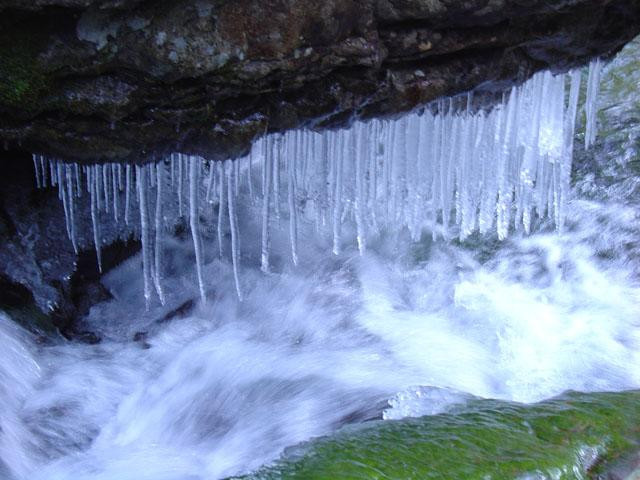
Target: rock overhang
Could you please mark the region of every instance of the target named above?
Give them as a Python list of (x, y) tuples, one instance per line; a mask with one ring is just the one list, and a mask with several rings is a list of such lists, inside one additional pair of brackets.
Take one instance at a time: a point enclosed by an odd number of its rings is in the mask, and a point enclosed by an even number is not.
[(120, 1), (94, 0), (0, 0), (0, 138), (5, 144), (64, 159), (85, 162), (121, 161), (134, 162), (149, 161), (176, 150), (218, 160), (244, 155), (253, 140), (265, 133), (303, 127), (317, 129), (342, 127), (355, 119), (393, 116), (419, 108), (436, 99), (470, 91), (490, 96), (525, 80), (538, 70), (566, 71), (596, 56), (609, 57), (640, 31), (640, 3), (634, 0), (569, 0), (556, 2), (503, 0), (499, 1), (349, 0), (239, 0)]

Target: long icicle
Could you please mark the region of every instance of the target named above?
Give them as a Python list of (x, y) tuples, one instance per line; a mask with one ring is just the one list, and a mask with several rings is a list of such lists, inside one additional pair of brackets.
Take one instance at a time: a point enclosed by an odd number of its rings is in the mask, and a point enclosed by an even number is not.
[(125, 208), (124, 219), (127, 226), (129, 225), (130, 201), (131, 184), (132, 182), (131, 165), (127, 164), (125, 168)]
[(559, 233), (563, 233), (565, 221), (565, 206), (569, 195), (574, 144), (575, 127), (581, 79), (581, 74), (578, 69), (570, 73), (571, 84), (570, 82), (569, 106), (566, 112), (565, 125), (565, 136), (563, 146), (563, 158), (561, 166), (560, 179), (560, 195), (556, 208), (557, 212), (556, 227)]
[(276, 219), (280, 220), (280, 168), (283, 145), (283, 138), (282, 134), (276, 134), (274, 146), (274, 151), (272, 156), (273, 166), (271, 173), (273, 180), (274, 211)]
[(162, 285), (162, 235), (163, 231), (162, 224), (162, 211), (164, 178), (165, 164), (162, 162), (156, 166), (157, 181), (156, 179), (156, 200), (155, 223), (154, 276), (154, 283), (157, 294), (162, 305), (165, 305), (165, 297)]
[(44, 156), (40, 156), (40, 164), (42, 175), (42, 185), (45, 189), (47, 186), (47, 180), (48, 182), (47, 175), (48, 169), (45, 160)]
[(226, 200), (225, 185), (225, 178), (223, 170), (223, 162), (217, 162), (217, 174), (219, 182), (219, 198), (217, 222), (217, 239), (218, 243), (219, 257), (223, 258), (223, 222), (225, 215), (226, 206), (225, 205)]
[(35, 154), (32, 155), (32, 156), (35, 174), (36, 182), (37, 189), (41, 189), (43, 186), (40, 173), (40, 169)]
[(206, 202), (211, 202), (212, 200), (212, 191), (214, 183), (215, 176), (214, 173), (214, 164), (213, 160), (208, 162), (209, 168), (209, 175), (207, 183), (206, 198), (205, 196)]
[(182, 194), (183, 186), (183, 163), (182, 154), (177, 154), (178, 168), (178, 183), (177, 188), (179, 216), (182, 217), (183, 213), (183, 192)]
[(148, 183), (146, 166), (136, 165), (136, 179), (138, 196), (141, 227), (141, 235), (143, 266), (144, 294), (146, 310), (149, 310), (150, 306), (153, 281), (152, 276), (152, 256), (150, 240), (150, 233), (149, 218), (147, 198), (147, 193)]
[(82, 196), (81, 177), (79, 165), (76, 163), (74, 166), (75, 173), (76, 187), (77, 187), (75, 196), (76, 194), (77, 198)]
[(602, 62), (599, 58), (592, 61), (589, 66), (588, 83), (587, 95), (585, 104), (586, 116), (585, 145), (585, 149), (588, 150), (595, 142), (597, 131), (597, 104), (602, 66)]
[(116, 163), (111, 165), (112, 179), (113, 202), (114, 218), (116, 225), (119, 221), (119, 194)]
[(73, 166), (67, 165), (65, 166), (66, 174), (66, 182), (69, 211), (70, 232), (70, 236), (72, 244), (75, 254), (78, 254), (78, 249), (76, 237), (75, 209), (74, 192), (74, 187), (72, 174), (71, 167)]
[(295, 146), (299, 135), (301, 135), (300, 131), (294, 132), (296, 141), (292, 142), (293, 146), (288, 153), (289, 155), (289, 160), (287, 165), (288, 171), (288, 196), (289, 218), (289, 231), (291, 250), (293, 265), (298, 265), (297, 240), (297, 210), (295, 201), (296, 195), (296, 166), (297, 158)]
[(227, 191), (231, 193), (228, 196), (228, 212), (230, 225), (231, 239), (232, 263), (235, 283), (238, 300), (243, 301), (243, 296), (240, 283), (239, 274), (240, 250), (240, 239), (236, 208), (236, 200), (235, 195), (230, 192), (232, 192), (236, 182), (235, 178), (238, 173), (238, 171), (232, 161), (228, 161), (229, 164), (227, 170)]
[(198, 210), (198, 191), (199, 187), (198, 183), (199, 161), (199, 157), (191, 156), (189, 166), (189, 193), (190, 207), (189, 211), (190, 227), (193, 241), (196, 260), (196, 270), (199, 289), (202, 302), (206, 304), (206, 295), (203, 277), (203, 256), (202, 254)]
[(363, 255), (366, 249), (366, 239), (364, 215), (364, 211), (365, 207), (364, 202), (364, 153), (365, 148), (364, 137), (364, 125), (353, 128), (350, 141), (351, 157), (351, 161), (355, 161), (356, 165), (356, 177), (355, 179), (356, 185), (355, 211), (357, 228), (357, 242), (360, 255)]
[(263, 167), (264, 171), (262, 217), (262, 235), (261, 258), (261, 271), (268, 274), (270, 268), (269, 261), (270, 239), (269, 235), (270, 197), (272, 160), (268, 154), (264, 158)]
[(101, 239), (101, 235), (98, 214), (99, 216), (99, 212), (97, 204), (97, 198), (99, 194), (97, 190), (97, 173), (96, 169), (90, 167), (87, 172), (88, 174), (90, 189), (90, 204), (93, 231), (94, 245), (99, 273), (102, 273)]
[(65, 171), (65, 167), (60, 161), (57, 165), (57, 174), (59, 194), (59, 198), (62, 199), (65, 218), (65, 224), (68, 237), (70, 241), (72, 239), (71, 228), (71, 222), (69, 214), (69, 207), (67, 199), (66, 188), (65, 186), (67, 182)]
[(102, 165), (101, 172), (102, 170), (102, 183), (104, 191), (104, 208), (108, 214), (110, 210), (109, 187), (110, 181), (110, 176), (108, 170), (110, 170), (109, 165), (105, 164), (106, 165)]
[(334, 193), (333, 226), (333, 248), (332, 250), (334, 255), (339, 255), (341, 250), (341, 216), (343, 203), (342, 202), (342, 186), (343, 164), (343, 141), (346, 134), (343, 132), (338, 132), (339, 137), (338, 146), (338, 152), (335, 159), (336, 168)]
[(255, 150), (255, 148), (252, 148), (247, 158), (248, 159), (247, 172), (247, 180), (249, 191), (249, 196), (252, 202), (254, 201), (253, 183), (252, 166), (254, 158), (253, 153)]

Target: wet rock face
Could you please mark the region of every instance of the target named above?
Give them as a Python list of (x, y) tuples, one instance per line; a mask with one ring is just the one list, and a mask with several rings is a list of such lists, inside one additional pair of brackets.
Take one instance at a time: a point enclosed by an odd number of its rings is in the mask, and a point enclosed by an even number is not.
[[(79, 249), (75, 252), (66, 232), (64, 208), (58, 197), (59, 189), (55, 187), (40, 189), (35, 188), (31, 158), (16, 151), (1, 151), (0, 164), (5, 169), (0, 177), (0, 309), (9, 312), (26, 327), (39, 333), (56, 327), (64, 336), (91, 343), (98, 340), (89, 333), (75, 330), (75, 321), (85, 315), (94, 304), (109, 298), (111, 293), (100, 283), (101, 278), (92, 244), (89, 207), (79, 202), (75, 211)], [(116, 226), (103, 229), (103, 269), (105, 273), (139, 250), (141, 244), (133, 239), (132, 232), (124, 223)]]
[(391, 115), (412, 109), (434, 99), (467, 91), (495, 92), (523, 80), (542, 68), (565, 70), (597, 55), (610, 55), (640, 31), (640, 4), (635, 0), (595, 0), (533, 1), (503, 0), (189, 0), (0, 0), (0, 140), (35, 152), (81, 161), (111, 160), (144, 161), (174, 150), (220, 159), (243, 154), (253, 138), (266, 132), (305, 126), (316, 128), (339, 126), (355, 118)]

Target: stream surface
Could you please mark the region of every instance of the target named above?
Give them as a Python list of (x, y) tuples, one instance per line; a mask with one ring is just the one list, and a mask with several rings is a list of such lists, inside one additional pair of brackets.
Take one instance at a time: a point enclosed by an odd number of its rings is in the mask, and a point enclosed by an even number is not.
[[(533, 403), (567, 391), (618, 391), (640, 387), (640, 292), (636, 257), (639, 226), (637, 208), (620, 204), (574, 200), (566, 235), (542, 232), (526, 237), (516, 235), (505, 242), (475, 239), (464, 243), (437, 241), (426, 235), (416, 244), (401, 235), (383, 235), (361, 258), (354, 247), (337, 258), (327, 253), (327, 243), (310, 228), (301, 237), (301, 264), (295, 268), (286, 261), (286, 233), (273, 236), (274, 274), (264, 275), (257, 266), (258, 252), (244, 244), (242, 278), (245, 300), (238, 303), (229, 260), (206, 259), (207, 304), (199, 303), (189, 239), (168, 244), (167, 304), (145, 311), (139, 255), (105, 275), (104, 282), (115, 298), (94, 307), (84, 326), (104, 338), (100, 345), (85, 345), (58, 340), (41, 343), (2, 314), (0, 318), (0, 477), (14, 480), (31, 479), (214, 479), (247, 473), (277, 459), (288, 446), (331, 433), (345, 425), (377, 418), (391, 419), (440, 413), (475, 396)], [(258, 227), (247, 222), (242, 231)]]

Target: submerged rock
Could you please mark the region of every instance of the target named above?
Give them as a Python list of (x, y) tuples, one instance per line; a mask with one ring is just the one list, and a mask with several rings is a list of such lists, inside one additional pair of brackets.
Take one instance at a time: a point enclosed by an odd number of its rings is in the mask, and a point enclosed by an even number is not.
[(327, 1), (308, 0), (266, 1), (183, 0), (155, 2), (100, 0), (0, 0), (0, 140), (44, 154), (78, 160), (146, 160), (170, 151), (199, 154), (215, 160), (244, 153), (253, 139), (267, 131), (280, 131), (300, 126), (319, 128), (343, 125), (353, 119), (391, 115), (408, 111), (437, 98), (467, 91), (498, 92), (546, 67), (560, 72), (598, 55), (610, 56), (640, 31), (640, 5), (632, 0), (497, 1), (446, 2), (369, 0)]
[[(27, 159), (18, 152), (8, 152), (0, 156), (0, 161), (9, 167), (0, 178), (0, 286), (0, 309), (11, 312), (14, 318), (23, 319), (22, 323), (31, 330), (48, 333), (55, 325), (64, 336), (94, 344), (97, 338), (89, 332), (75, 331), (74, 322), (89, 311), (91, 306), (111, 296), (100, 282), (101, 276), (96, 264), (88, 205), (77, 204), (74, 216), (77, 227), (77, 253), (69, 240), (65, 225), (65, 208), (58, 198), (60, 190), (56, 187), (37, 190), (33, 177), (33, 168)], [(139, 242), (128, 240), (132, 233), (123, 222), (105, 227), (102, 231), (103, 251), (103, 272), (106, 272), (139, 250)]]
[(445, 414), (393, 421), (379, 421), (346, 428), (331, 436), (318, 439), (290, 449), (280, 461), (242, 479), (297, 479), (378, 478), (481, 479), (493, 478), (552, 479), (617, 478), (609, 465), (623, 452), (638, 450), (639, 441), (640, 391), (621, 393), (569, 393), (555, 399), (530, 406), (491, 400), (474, 400)]

